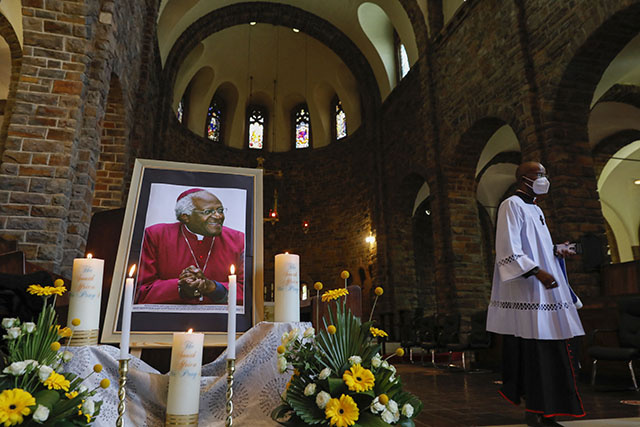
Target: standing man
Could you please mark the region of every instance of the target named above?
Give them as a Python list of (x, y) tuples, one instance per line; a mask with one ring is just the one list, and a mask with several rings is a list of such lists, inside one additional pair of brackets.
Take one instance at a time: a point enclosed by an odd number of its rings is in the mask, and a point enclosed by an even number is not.
[(139, 286), (136, 298), (136, 304), (222, 304), (227, 302), (229, 267), (234, 264), (237, 272), (237, 287), (238, 304), (243, 303), (244, 254), (245, 242), (244, 233), (223, 226), (226, 210), (218, 198), (208, 191), (198, 188), (194, 188), (183, 192), (178, 196), (175, 207), (175, 214), (178, 222), (166, 224), (155, 224), (145, 230), (140, 261)]
[(488, 311), (487, 330), (503, 335), (503, 385), (500, 392), (503, 397), (517, 405), (523, 397), (525, 401), (525, 420), (528, 426), (560, 426), (554, 419), (555, 415), (581, 417), (585, 414), (577, 388), (569, 339), (585, 334), (577, 312), (577, 298), (570, 287), (561, 264), (561, 257), (576, 254), (567, 244), (553, 245), (543, 212), (536, 204), (536, 196), (547, 193), (549, 184), (544, 166), (536, 162), (525, 162), (517, 168), (516, 175), (518, 186), (516, 194), (506, 199), (500, 206), (497, 219), (496, 258), (491, 299)]

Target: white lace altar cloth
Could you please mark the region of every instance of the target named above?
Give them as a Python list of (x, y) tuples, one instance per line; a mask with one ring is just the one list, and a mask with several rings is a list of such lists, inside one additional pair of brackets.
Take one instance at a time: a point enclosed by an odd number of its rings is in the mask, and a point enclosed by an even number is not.
[[(282, 334), (296, 327), (301, 333), (311, 325), (307, 323), (281, 323), (261, 322), (239, 337), (236, 344), (236, 369), (234, 377), (233, 417), (234, 425), (243, 426), (271, 426), (278, 425), (270, 419), (270, 412), (281, 403), (280, 396), (291, 375), (278, 373), (276, 347), (280, 345)], [(138, 358), (131, 357), (127, 379), (125, 427), (156, 427), (164, 425), (169, 376), (159, 372)], [(74, 357), (65, 367), (66, 371), (85, 377), (91, 373), (94, 365), (98, 363), (104, 367), (99, 375), (93, 374), (83, 383), (90, 389), (98, 387), (101, 378), (108, 378), (112, 385), (105, 390), (99, 388), (94, 400), (103, 400), (102, 410), (92, 426), (115, 426), (117, 417), (118, 366), (119, 348), (107, 345), (71, 347)], [(226, 350), (216, 360), (202, 367), (199, 419), (200, 426), (223, 426), (226, 415)]]

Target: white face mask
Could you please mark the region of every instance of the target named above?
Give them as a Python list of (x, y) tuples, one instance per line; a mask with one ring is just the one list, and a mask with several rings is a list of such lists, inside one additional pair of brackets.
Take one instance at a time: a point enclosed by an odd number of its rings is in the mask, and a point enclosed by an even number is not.
[(526, 180), (532, 181), (532, 185), (524, 183), (531, 188), (536, 195), (548, 194), (547, 193), (549, 189), (550, 185), (549, 180), (545, 177), (540, 177), (535, 180), (531, 180), (531, 179), (525, 176)]

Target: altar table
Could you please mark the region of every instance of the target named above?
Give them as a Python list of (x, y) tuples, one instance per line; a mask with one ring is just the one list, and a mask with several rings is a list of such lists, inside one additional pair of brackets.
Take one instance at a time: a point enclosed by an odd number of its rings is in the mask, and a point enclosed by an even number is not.
[[(234, 426), (273, 426), (278, 424), (270, 419), (270, 412), (281, 403), (280, 397), (291, 374), (278, 372), (276, 347), (280, 345), (282, 334), (296, 327), (300, 333), (312, 325), (308, 323), (281, 323), (261, 322), (240, 337), (236, 345), (236, 369), (234, 377), (233, 414)], [(169, 376), (159, 372), (138, 358), (131, 357), (127, 382), (125, 427), (156, 427), (164, 425)], [(93, 374), (84, 384), (90, 389), (97, 387), (102, 378), (108, 378), (112, 385), (105, 390), (99, 388), (94, 400), (103, 400), (101, 411), (93, 425), (97, 427), (115, 426), (117, 417), (118, 365), (119, 349), (113, 346), (102, 345), (98, 346), (70, 347), (75, 356), (65, 367), (66, 371), (85, 377), (91, 373), (94, 364), (101, 363), (104, 370), (99, 374)], [(223, 426), (226, 415), (226, 392), (227, 384), (225, 351), (214, 361), (202, 367), (199, 419), (200, 426)]]

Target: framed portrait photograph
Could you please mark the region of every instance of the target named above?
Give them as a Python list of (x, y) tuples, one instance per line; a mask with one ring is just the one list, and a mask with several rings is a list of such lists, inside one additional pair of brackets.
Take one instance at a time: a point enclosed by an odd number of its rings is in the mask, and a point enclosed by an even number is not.
[(236, 298), (236, 333), (244, 333), (263, 318), (262, 170), (136, 159), (133, 172), (101, 339), (104, 344), (120, 342), (125, 279), (134, 265), (135, 284), (131, 320), (131, 347), (158, 347), (171, 345), (173, 332), (183, 332), (189, 329), (205, 333), (205, 346), (226, 345), (229, 284), (235, 282)]

